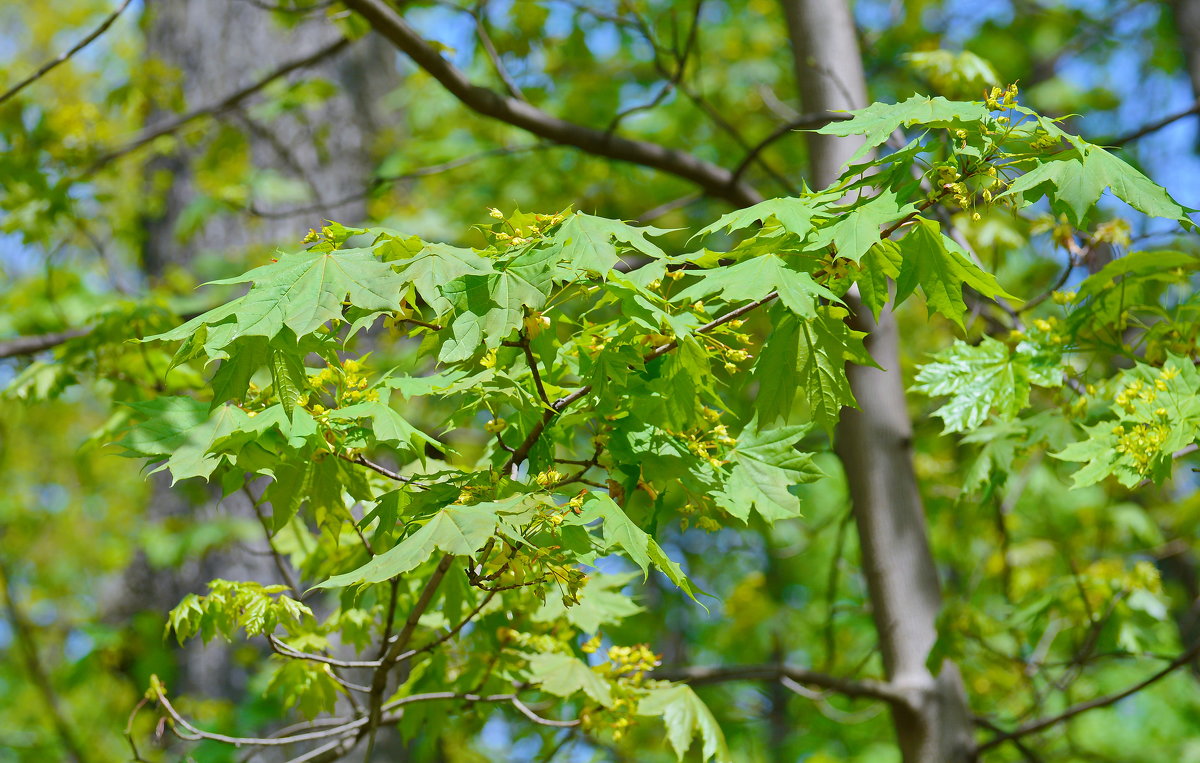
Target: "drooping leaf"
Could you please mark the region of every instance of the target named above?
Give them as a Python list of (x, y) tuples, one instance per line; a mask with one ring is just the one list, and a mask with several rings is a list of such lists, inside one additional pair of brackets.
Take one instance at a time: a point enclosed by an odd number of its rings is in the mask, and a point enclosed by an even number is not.
[(1148, 215), (1176, 220), (1189, 225), (1188, 210), (1171, 198), (1167, 191), (1150, 180), (1139, 171), (1104, 149), (1073, 137), (1074, 147), (1050, 157), (1041, 158), (1036, 166), (1015, 180), (1003, 196), (1020, 196), (1029, 204), (1045, 196), (1050, 196), (1052, 209), (1057, 213), (1065, 213), (1076, 227), (1083, 227), (1096, 203), (1106, 189), (1111, 189), (1115, 195), (1136, 209)]
[(210, 355), (243, 336), (275, 337), (286, 326), (298, 336), (308, 335), (327, 322), (342, 318), (343, 302), (368, 311), (399, 310), (401, 293), (407, 282), (387, 264), (377, 259), (370, 248), (326, 252), (314, 250), (281, 255), (278, 261), (254, 269), (239, 277), (212, 282), (216, 284), (254, 283), (247, 294), (198, 317), (170, 331), (148, 338), (152, 340), (185, 340), (202, 326), (208, 326), (205, 347)]
[(604, 707), (611, 707), (613, 703), (612, 691), (608, 681), (579, 659), (569, 655), (557, 653), (540, 653), (528, 655), (530, 680), (545, 691), (560, 697), (569, 697), (581, 691)]
[(794, 313), (810, 317), (815, 316), (817, 297), (840, 303), (840, 299), (826, 288), (816, 283), (809, 274), (788, 268), (782, 258), (773, 253), (741, 261), (733, 265), (703, 271), (701, 279), (674, 297), (676, 302), (689, 302), (715, 294), (728, 303), (760, 300), (777, 289), (780, 301)]
[(512, 515), (525, 515), (528, 511), (528, 496), (521, 495), (499, 501), (447, 506), (436, 513), (419, 529), (393, 548), (374, 557), (366, 564), (352, 571), (331, 577), (315, 588), (332, 588), (381, 582), (410, 571), (429, 559), (438, 551), (456, 556), (473, 556), (496, 531), (503, 518), (512, 521)]
[(579, 521), (586, 524), (600, 518), (603, 536), (609, 550), (618, 548), (646, 574), (652, 564), (660, 569), (674, 583), (694, 600), (701, 593), (684, 574), (679, 564), (669, 559), (657, 542), (634, 523), (616, 503), (606, 493), (591, 491), (585, 497)]
[(979, 268), (957, 244), (942, 234), (938, 223), (918, 217), (899, 244), (903, 260), (896, 282), (896, 305), (901, 304), (919, 285), (925, 297), (929, 309), (940, 313), (961, 327), (967, 310), (961, 291), (965, 284), (986, 298), (1016, 299), (1002, 288), (993, 276)]
[(127, 403), (142, 421), (126, 431), (124, 437), (116, 443), (125, 449), (127, 455), (166, 460), (159, 468), (170, 470), (173, 483), (193, 476), (208, 479), (223, 459), (222, 455), (208, 452), (216, 441), (236, 431), (249, 428), (251, 420), (241, 409), (231, 405), (223, 405), (211, 412), (208, 404), (188, 397), (176, 396), (164, 396), (145, 401)]
[(576, 212), (567, 217), (555, 233), (554, 240), (561, 244), (561, 256), (563, 260), (578, 270), (586, 270), (604, 276), (619, 262), (621, 250), (615, 244), (625, 244), (621, 249), (634, 251), (658, 259), (666, 257), (665, 251), (645, 237), (662, 235), (670, 231), (650, 226), (636, 227), (623, 222)]
[(728, 748), (723, 732), (712, 713), (691, 687), (685, 684), (678, 684), (670, 687), (650, 689), (639, 702), (637, 709), (639, 715), (661, 717), (667, 730), (667, 737), (679, 760), (683, 759), (698, 733), (702, 742), (701, 761), (713, 760), (719, 763), (732, 763), (733, 759)]
[(733, 231), (744, 229), (773, 218), (789, 233), (802, 239), (812, 230), (812, 219), (822, 207), (809, 198), (789, 197), (767, 200), (751, 206), (742, 208), (726, 214), (713, 223), (700, 230), (693, 238), (703, 237), (722, 230)]

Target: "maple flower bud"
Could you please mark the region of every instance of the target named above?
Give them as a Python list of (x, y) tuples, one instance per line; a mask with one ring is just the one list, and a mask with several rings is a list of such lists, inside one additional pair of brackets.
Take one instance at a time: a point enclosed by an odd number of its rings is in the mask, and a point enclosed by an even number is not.
[(488, 210), (490, 216), (497, 219), (503, 219), (504, 215), (499, 209), (489, 207)]

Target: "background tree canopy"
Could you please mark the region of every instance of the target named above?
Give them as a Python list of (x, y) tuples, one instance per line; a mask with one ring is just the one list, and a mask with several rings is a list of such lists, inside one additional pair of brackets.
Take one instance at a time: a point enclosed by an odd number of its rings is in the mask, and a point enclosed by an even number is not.
[(1200, 761), (1200, 514), (1194, 470), (1200, 431), (1196, 208), (1200, 206), (1200, 3), (907, 2), (797, 0), (388, 2), (384, 0), (53, 0), (0, 6), (0, 400), (0, 760), (395, 760)]

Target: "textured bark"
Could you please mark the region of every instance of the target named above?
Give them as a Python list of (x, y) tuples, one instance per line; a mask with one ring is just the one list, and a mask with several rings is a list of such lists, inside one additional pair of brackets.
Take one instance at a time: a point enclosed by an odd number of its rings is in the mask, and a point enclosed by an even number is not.
[[(317, 108), (282, 116), (261, 125), (242, 110), (224, 116), (236, 127), (249, 135), (253, 164), (306, 185), (312, 202), (322, 203), (350, 196), (365, 189), (375, 164), (370, 147), (383, 119), (379, 104), (398, 79), (391, 61), (390, 46), (372, 35), (318, 64), (289, 75), (288, 82), (317, 77), (334, 82), (339, 92)], [(245, 0), (149, 0), (146, 10), (147, 57), (179, 69), (186, 108), (193, 109), (215, 103), (270, 70), (323, 48), (338, 39), (341, 33), (319, 12), (290, 29), (275, 23), (270, 13)], [(197, 195), (190, 163), (205, 146), (202, 140), (199, 146), (161, 160), (159, 168), (170, 170), (173, 178), (162, 213), (147, 219), (146, 268), (151, 274), (168, 265), (184, 263), (200, 252), (225, 253), (298, 241), (306, 228), (320, 222), (322, 214), (350, 224), (364, 218), (364, 203), (358, 200), (335, 209), (322, 208), (321, 213), (262, 219), (246, 216), (212, 219), (193, 237), (181, 242), (175, 232), (181, 214)], [(173, 115), (157, 114), (148, 119), (150, 127)]]
[[(369, 37), (312, 66), (291, 73), (289, 81), (318, 76), (334, 83), (339, 93), (319, 107), (261, 122), (249, 122), (247, 112), (235, 110), (220, 116), (249, 135), (253, 166), (302, 182), (318, 203), (351, 195), (367, 187), (374, 165), (370, 147), (382, 118), (378, 104), (397, 81), (391, 62), (387, 44)], [(269, 12), (246, 0), (147, 0), (143, 19), (147, 57), (178, 70), (185, 111), (213, 105), (272, 70), (331, 44), (340, 35), (321, 13), (291, 29), (277, 24)], [(192, 163), (203, 151), (213, 130), (198, 121), (178, 153), (151, 161), (149, 173), (170, 173), (161, 207), (152, 207), (145, 219), (143, 271), (153, 279), (172, 266), (185, 266), (200, 253), (213, 252), (222, 257), (281, 245), (295, 247), (306, 228), (321, 221), (319, 214), (266, 219), (236, 214), (217, 216), (188, 238), (177, 236), (178, 223), (198, 194)], [(202, 591), (210, 578), (275, 581), (280, 576), (270, 557), (236, 548), (216, 551), (176, 569), (155, 569), (140, 555), (110, 595), (109, 617), (123, 623), (137, 611), (163, 612), (176, 605), (185, 593)], [(206, 647), (197, 640), (186, 647), (172, 692), (239, 699), (245, 692), (246, 672), (232, 658), (231, 651), (214, 642)], [(216, 493), (186, 485), (171, 487), (163, 474), (157, 475), (145, 519), (151, 522), (172, 522), (182, 516), (198, 522), (231, 515), (256, 519), (248, 500), (238, 493), (218, 503)], [(363, 219), (363, 202), (321, 211), (351, 225)], [(168, 122), (177, 115), (158, 112), (147, 117), (148, 129)], [(249, 543), (261, 550), (265, 542)]]
[[(893, 313), (885, 310), (877, 324), (866, 309), (851, 300), (854, 329), (868, 332), (867, 348), (885, 371), (855, 365), (848, 368), (849, 381), (862, 410), (844, 410), (837, 432), (836, 449), (847, 473), (869, 596), (888, 680), (905, 695), (905, 701), (892, 704), (897, 739), (906, 763), (960, 763), (972, 757), (971, 725), (960, 675), (953, 664), (945, 664), (936, 678), (925, 665), (936, 638), (936, 620), (940, 606), (940, 586), (927, 535), (925, 515), (912, 464), (911, 431), (900, 373), (897, 330)], [(867, 106), (866, 86), (853, 20), (845, 0), (782, 0), (793, 44), (797, 83), (805, 110), (853, 109)], [(836, 180), (842, 166), (862, 143), (859, 139), (807, 134), (813, 187), (824, 187)]]

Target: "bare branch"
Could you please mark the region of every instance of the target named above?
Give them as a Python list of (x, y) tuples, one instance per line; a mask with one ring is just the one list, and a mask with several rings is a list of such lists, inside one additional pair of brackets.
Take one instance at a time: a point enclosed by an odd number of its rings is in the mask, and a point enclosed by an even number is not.
[(160, 688), (156, 688), (156, 699), (168, 714), (183, 730), (173, 728), (177, 736), (190, 741), (196, 741), (203, 739), (241, 746), (284, 746), (306, 741), (312, 741), (341, 735), (364, 726), (368, 721), (365, 717), (348, 721), (344, 724), (323, 730), (274, 738), (236, 737), (201, 730), (192, 724), (176, 710)]
[(1163, 128), (1177, 121), (1193, 115), (1200, 114), (1200, 100), (1197, 100), (1193, 105), (1181, 111), (1171, 114), (1124, 135), (1107, 141), (1094, 141), (1100, 144), (1115, 147), (1120, 147)]
[(526, 97), (508, 72), (487, 30), (484, 17), (484, 11), (486, 4), (486, 0), (481, 0), (470, 12), (475, 21), (476, 34), (485, 52), (508, 93), (513, 97), (523, 101), (527, 101)]
[(707, 667), (699, 666), (655, 670), (651, 676), (655, 679), (686, 682), (692, 685), (700, 685), (740, 681), (776, 681), (786, 678), (799, 684), (814, 686), (850, 697), (877, 699), (892, 704), (906, 705), (909, 698), (904, 691), (886, 682), (869, 679), (849, 679), (785, 664), (762, 664)]
[(1002, 733), (977, 747), (975, 753), (980, 754), (1005, 742), (1045, 730), (1062, 723), (1091, 710), (1109, 706), (1146, 688), (1171, 674), (1200, 655), (1200, 642), (1178, 656), (1161, 670), (1121, 691), (1077, 704), (1054, 716), (1029, 723), (1014, 730)]
[(802, 130), (818, 128), (835, 121), (847, 121), (853, 117), (849, 113), (831, 112), (821, 112), (799, 115), (779, 126), (765, 138), (751, 148), (735, 168), (733, 174), (734, 180), (739, 180), (748, 168), (767, 147), (792, 132)]
[(272, 635), (268, 634), (267, 638), (273, 650), (283, 656), (326, 664), (336, 667), (347, 668), (375, 668), (381, 666), (381, 661), (377, 660), (365, 661), (358, 661), (340, 660), (317, 654), (303, 652), (295, 649), (282, 642)]
[(101, 22), (101, 24), (74, 46), (64, 53), (45, 63), (33, 73), (10, 88), (0, 95), (0, 104), (2, 104), (39, 79), (75, 55), (108, 30), (125, 9), (130, 5), (131, 0), (123, 0), (121, 4)]
[(84, 173), (84, 177), (91, 175), (108, 164), (163, 136), (168, 135), (201, 118), (218, 115), (234, 108), (275, 81), (299, 69), (306, 68), (342, 51), (350, 44), (350, 40), (342, 38), (304, 57), (284, 64), (252, 83), (234, 92), (217, 102), (195, 109), (155, 127), (150, 127), (139, 136), (125, 145), (112, 150), (100, 156)]
[(59, 332), (36, 335), (20, 336), (0, 343), (0, 359), (34, 354), (53, 348), (70, 340), (85, 335), (90, 332), (91, 328), (77, 328)]
[(346, 6), (362, 15), (376, 31), (409, 56), (420, 67), (436, 79), (465, 106), (481, 114), (515, 126), (553, 142), (576, 147), (593, 154), (657, 169), (693, 182), (710, 194), (741, 206), (757, 203), (762, 197), (752, 186), (733, 179), (730, 171), (687, 153), (646, 141), (623, 138), (598, 129), (573, 123), (551, 115), (527, 103), (471, 83), (464, 73), (448, 61), (382, 0), (347, 0)]

